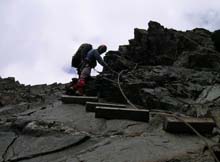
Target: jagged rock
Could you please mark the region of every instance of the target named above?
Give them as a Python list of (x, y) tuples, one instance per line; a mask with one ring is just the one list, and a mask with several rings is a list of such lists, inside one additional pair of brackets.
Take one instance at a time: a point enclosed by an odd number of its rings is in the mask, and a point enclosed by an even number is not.
[(61, 94), (64, 89), (65, 85), (55, 83), (50, 85), (42, 84), (44, 85), (36, 85), (32, 86), (28, 85), (26, 86), (22, 84), (21, 84), (17, 81), (15, 81), (15, 78), (11, 77), (7, 78), (0, 79), (0, 107), (2, 107), (8, 105), (13, 105), (18, 104), (23, 102), (27, 102), (31, 103), (36, 102), (41, 102), (41, 103), (45, 102), (50, 99), (50, 96), (54, 97)]
[(210, 49), (214, 49), (214, 42), (212, 40), (212, 33), (209, 31), (205, 29), (201, 28), (196, 28), (190, 31), (186, 31), (186, 33), (185, 33), (187, 37), (194, 41), (202, 47), (204, 47)]
[[(220, 83), (220, 53), (216, 51), (214, 38), (218, 32), (213, 33), (205, 29), (198, 28), (184, 32), (171, 29), (168, 29), (156, 22), (150, 21), (148, 24), (149, 28), (147, 30), (135, 28), (134, 33), (134, 39), (129, 39), (129, 45), (125, 45), (119, 46), (119, 50), (110, 52), (106, 54), (106, 62), (115, 70), (119, 72), (124, 69), (125, 71), (121, 77), (121, 83), (125, 93), (130, 100), (135, 103), (141, 105), (148, 103), (152, 107), (163, 108), (168, 106), (173, 109), (187, 105), (191, 107), (196, 107), (197, 99), (202, 91), (208, 86)], [(104, 86), (101, 89), (101, 95), (106, 98), (110, 98), (110, 90), (106, 87), (110, 87), (112, 83), (108, 81), (102, 80)], [(159, 93), (149, 94), (147, 90), (154, 88), (154, 92), (160, 89)], [(116, 97), (110, 99), (114, 101), (119, 100), (120, 95), (112, 95)], [(111, 76), (110, 79), (117, 83), (117, 76)], [(140, 92), (145, 88), (145, 94)], [(119, 88), (115, 87), (114, 92)], [(162, 106), (165, 102), (167, 106)], [(151, 85), (147, 83), (153, 83)]]
[(202, 69), (200, 68), (208, 69), (212, 69), (218, 71), (220, 70), (220, 54), (216, 52), (210, 51), (206, 49), (202, 49), (197, 51), (191, 52), (184, 52), (182, 53), (182, 57), (179, 58), (174, 64), (179, 67), (184, 67), (193, 69)]
[(36, 95), (45, 94), (48, 89), (46, 84), (41, 84), (43, 85), (35, 85), (30, 87), (30, 93), (34, 95)]
[[(146, 94), (141, 93), (141, 89), (149, 89), (156, 90), (163, 89), (163, 91), (158, 93), (154, 94), (154, 102), (154, 106), (150, 105), (154, 108), (156, 103), (156, 107), (159, 108), (160, 106), (159, 99), (161, 99), (161, 96), (166, 96), (166, 100), (173, 100), (177, 103), (175, 107), (178, 107), (182, 105), (189, 104), (194, 104), (201, 93), (208, 85), (212, 85), (216, 83), (219, 84), (220, 78), (218, 72), (207, 71), (193, 70), (184, 68), (180, 68), (168, 66), (142, 66), (137, 68), (131, 72), (127, 72), (123, 74), (120, 80), (120, 83), (124, 92), (127, 96), (132, 102), (140, 105), (144, 104), (146, 106), (146, 101), (150, 102), (151, 101), (147, 98), (150, 97)], [(115, 93), (115, 95), (111, 95), (112, 102), (120, 99), (124, 100), (121, 95), (118, 87), (113, 87), (110, 81), (102, 79), (102, 89), (101, 94), (106, 94), (102, 96), (108, 98), (109, 98), (111, 93)], [(117, 78), (111, 78), (117, 83)], [(109, 87), (116, 89), (112, 92)], [(118, 94), (116, 95), (116, 91)]]
[[(150, 21), (148, 30), (140, 29), (135, 28), (134, 33), (134, 39), (129, 40), (129, 45), (119, 47), (119, 51), (111, 52), (106, 55), (112, 55), (121, 56), (131, 61), (143, 65), (173, 65), (177, 60), (181, 60), (183, 56), (186, 57), (190, 54), (193, 53), (199, 57), (207, 58), (208, 60), (201, 59), (198, 61), (202, 61), (205, 67), (207, 62), (212, 61), (207, 65), (210, 65), (214, 61), (219, 64), (219, 53), (215, 50), (214, 43), (211, 37), (212, 33), (204, 29), (195, 29), (191, 31), (183, 32), (165, 28), (161, 25), (159, 23)], [(114, 64), (117, 68), (117, 58), (115, 58), (113, 63), (108, 59), (106, 60), (109, 64)], [(210, 51), (214, 52), (216, 54), (210, 54)], [(193, 68), (194, 68), (198, 65), (195, 64)], [(219, 65), (218, 65), (217, 69), (219, 69)], [(210, 67), (208, 68), (213, 68), (212, 66)], [(203, 51), (200, 49), (203, 48)], [(218, 60), (215, 60), (216, 57)]]
[[(13, 78), (0, 78), (0, 147), (0, 161), (12, 161), (31, 162), (52, 161), (56, 162), (65, 161), (98, 161), (169, 161), (186, 161), (190, 162), (195, 161), (195, 156), (203, 159), (203, 161), (209, 161), (205, 158), (200, 156), (201, 150), (203, 147), (199, 138), (190, 136), (176, 136), (168, 134), (162, 130), (161, 117), (153, 112), (159, 112), (153, 110), (149, 123), (145, 123), (123, 120), (112, 120), (96, 119), (94, 113), (86, 113), (85, 107), (76, 104), (64, 105), (59, 100), (65, 89), (69, 84), (60, 84), (56, 83), (30, 86), (21, 84)], [(168, 110), (196, 117), (213, 117), (219, 127), (220, 123), (219, 114), (220, 96), (219, 92), (220, 78), (220, 55), (218, 46), (219, 42), (219, 31), (213, 32), (199, 28), (183, 32), (172, 29), (168, 29), (156, 22), (151, 21), (148, 23), (149, 29), (140, 29), (136, 28), (134, 31), (134, 38), (130, 39), (128, 45), (120, 45), (118, 51), (109, 51), (106, 55), (104, 59), (111, 68), (119, 73), (120, 71), (120, 77), (116, 74), (112, 74), (106, 67), (101, 74), (91, 79), (87, 84), (85, 88), (85, 94), (91, 96), (99, 96), (101, 101), (126, 103), (129, 99), (137, 108)], [(207, 156), (209, 160), (213, 161), (212, 157)], [(87, 141), (89, 135), (92, 139)], [(134, 106), (127, 105), (129, 108)], [(16, 136), (12, 131), (16, 132)]]
[(207, 86), (207, 88), (205, 88), (199, 97), (198, 96), (197, 103), (205, 104), (204, 103), (210, 102), (208, 103), (212, 102), (216, 102), (220, 101), (220, 85), (215, 85), (211, 86)]
[[(125, 57), (121, 57), (121, 53), (116, 51), (109, 51), (104, 58), (105, 61), (112, 65), (114, 64), (117, 66), (114, 66), (114, 68), (117, 72), (118, 71), (132, 67), (136, 64), (134, 63), (133, 62), (129, 60), (124, 58)], [(104, 72), (107, 73), (108, 71), (108, 69), (104, 69)]]
[(167, 89), (160, 87), (158, 87), (154, 89), (144, 88), (141, 91), (142, 99), (144, 104), (146, 108), (155, 109), (175, 110), (180, 110), (184, 105), (185, 104), (176, 99), (176, 97), (171, 95)]
[(134, 31), (134, 38), (137, 42), (144, 43), (145, 43), (147, 39), (145, 38), (147, 38), (147, 34), (148, 34), (147, 30), (143, 29), (141, 29), (135, 28)]

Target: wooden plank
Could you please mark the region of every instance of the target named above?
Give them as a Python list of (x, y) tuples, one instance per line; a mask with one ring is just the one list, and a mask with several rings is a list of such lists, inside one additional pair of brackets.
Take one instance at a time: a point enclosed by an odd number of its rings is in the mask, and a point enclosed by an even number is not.
[(137, 121), (141, 121), (148, 122), (149, 120), (149, 110), (137, 109), (120, 108), (110, 107), (98, 106), (96, 107), (95, 116), (97, 118), (114, 119), (124, 119)]
[[(179, 117), (182, 119), (186, 122), (188, 123), (195, 129), (200, 133), (211, 134), (214, 127), (215, 127), (215, 123), (213, 119), (209, 118), (199, 118), (183, 117)], [(168, 132), (173, 133), (190, 133), (190, 134), (194, 133), (184, 122), (177, 119), (173, 117), (165, 117), (165, 119), (163, 123), (163, 129)]]
[(99, 106), (104, 107), (102, 106), (107, 107), (115, 107), (122, 108), (126, 108), (126, 105), (122, 104), (115, 104), (107, 103), (93, 102), (86, 102), (86, 111), (89, 112), (95, 112), (96, 107)]
[(61, 101), (66, 104), (84, 104), (89, 101), (92, 102), (98, 102), (98, 97), (84, 96), (72, 96), (64, 95), (61, 97)]

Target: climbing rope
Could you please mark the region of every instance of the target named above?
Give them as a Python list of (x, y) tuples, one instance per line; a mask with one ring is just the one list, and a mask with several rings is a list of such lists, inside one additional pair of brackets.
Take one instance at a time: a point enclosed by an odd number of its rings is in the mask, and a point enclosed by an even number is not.
[[(179, 117), (180, 115), (178, 115), (174, 114), (173, 112), (161, 110), (151, 110), (151, 113), (159, 114), (160, 115), (173, 117), (182, 122), (194, 132), (204, 143), (205, 147), (207, 147), (211, 155), (215, 160), (216, 162), (220, 162), (218, 158), (216, 156), (213, 150), (213, 147), (216, 146), (220, 146), (220, 144), (216, 144), (216, 142), (209, 139), (200, 134), (193, 126), (180, 117)], [(121, 93), (125, 99), (126, 101), (132, 108), (137, 109), (138, 109), (128, 98), (125, 94), (121, 86), (120, 79), (121, 74), (127, 70), (121, 70), (117, 75), (117, 86), (115, 84), (116, 82), (112, 80), (105, 77), (102, 78), (104, 79), (111, 82), (112, 83), (117, 87), (118, 87)], [(215, 144), (211, 146), (210, 145), (208, 141), (214, 142)], [(181, 115), (181, 116), (186, 116), (182, 114)], [(132, 72), (134, 70), (133, 68)], [(136, 65), (135, 68), (137, 67)]]
[(124, 71), (123, 69), (118, 75), (118, 86), (120, 90), (121, 94), (122, 94), (128, 104), (132, 106), (132, 108), (137, 109), (137, 108), (127, 97), (123, 91), (121, 87), (120, 81), (120, 77), (121, 75)]

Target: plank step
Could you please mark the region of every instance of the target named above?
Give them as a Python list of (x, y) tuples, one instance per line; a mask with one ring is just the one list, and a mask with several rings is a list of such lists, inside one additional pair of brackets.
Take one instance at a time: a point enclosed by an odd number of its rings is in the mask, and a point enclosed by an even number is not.
[(85, 103), (89, 101), (92, 102), (98, 102), (98, 97), (86, 96), (74, 96), (64, 95), (61, 97), (61, 101), (66, 104), (87, 104)]
[(98, 106), (101, 107), (99, 106), (104, 107), (115, 107), (122, 108), (126, 108), (126, 105), (122, 104), (115, 104), (107, 103), (93, 102), (86, 102), (86, 111), (89, 112), (95, 112), (96, 107)]
[(112, 107), (97, 106), (96, 108), (95, 115), (96, 118), (114, 119), (124, 119), (137, 121), (141, 121), (148, 122), (149, 120), (149, 110), (137, 109), (120, 108)]
[[(215, 127), (215, 123), (213, 119), (209, 118), (201, 118), (183, 117), (179, 117), (188, 123), (195, 129), (200, 133), (211, 134), (214, 127)], [(190, 133), (190, 134), (194, 133), (184, 122), (177, 119), (173, 117), (165, 117), (165, 119), (163, 123), (163, 129), (168, 132), (173, 133)]]

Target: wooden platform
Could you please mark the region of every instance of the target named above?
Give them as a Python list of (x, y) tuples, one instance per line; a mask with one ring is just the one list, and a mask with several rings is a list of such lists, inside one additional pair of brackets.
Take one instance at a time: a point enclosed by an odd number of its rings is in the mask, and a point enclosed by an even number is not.
[(61, 97), (61, 101), (66, 104), (87, 104), (85, 103), (89, 101), (92, 102), (98, 102), (98, 97), (82, 96), (72, 96), (64, 95)]
[(93, 102), (86, 102), (86, 111), (89, 112), (95, 112), (95, 110), (97, 106), (102, 107), (113, 107), (122, 108), (126, 108), (126, 105), (122, 104), (115, 104), (107, 103)]
[[(195, 118), (181, 117), (181, 119), (182, 119), (188, 123), (195, 129), (200, 133), (209, 134), (211, 134), (214, 127), (215, 127), (215, 123), (213, 119), (209, 118)], [(173, 117), (166, 117), (163, 124), (163, 129), (168, 132), (175, 133), (190, 133), (190, 134), (194, 133), (184, 122), (177, 119)]]
[(97, 118), (114, 119), (124, 119), (138, 121), (148, 122), (149, 120), (149, 110), (137, 109), (118, 108), (112, 107), (104, 107), (98, 106), (96, 107), (95, 116)]

